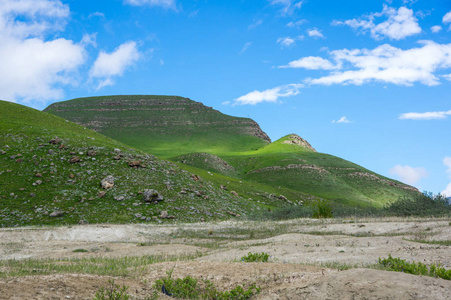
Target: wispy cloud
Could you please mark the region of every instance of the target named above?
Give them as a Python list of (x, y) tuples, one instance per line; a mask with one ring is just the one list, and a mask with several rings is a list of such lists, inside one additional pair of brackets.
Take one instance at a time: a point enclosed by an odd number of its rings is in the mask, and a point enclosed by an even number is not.
[(241, 48), (240, 54), (243, 54), (252, 44), (252, 42), (246, 42), (242, 49)]
[(346, 118), (348, 117), (344, 116), (342, 117), (338, 120), (333, 120), (332, 123), (351, 123), (351, 121)]
[(389, 170), (390, 174), (394, 175), (395, 176), (401, 181), (407, 184), (415, 186), (421, 179), (426, 178), (429, 176), (429, 175), (425, 168), (417, 167), (412, 167), (407, 165), (401, 166), (403, 165), (397, 165), (395, 166)]
[(305, 0), (300, 1), (290, 0), (269, 0), (270, 4), (273, 5), (277, 6), (281, 6), (280, 12), (284, 15), (289, 15), (293, 14), (294, 11), (301, 8), (305, 1)]
[(248, 30), (250, 30), (254, 29), (259, 26), (263, 24), (263, 19), (256, 19), (258, 20), (254, 20), (253, 23), (248, 26)]
[(307, 32), (310, 37), (317, 38), (324, 38), (324, 36), (321, 32), (321, 31), (316, 28), (311, 29), (307, 30)]
[(302, 25), (308, 22), (306, 19), (302, 19), (300, 20), (288, 22), (286, 26), (292, 28), (298, 28)]
[(235, 105), (255, 105), (259, 103), (266, 102), (274, 102), (272, 103), (278, 102), (278, 99), (297, 95), (301, 92), (299, 90), (304, 86), (301, 84), (289, 84), (287, 85), (279, 86), (274, 88), (261, 91), (256, 90), (240, 97), (234, 100), (233, 103)]
[(164, 8), (168, 9), (177, 10), (177, 4), (175, 0), (124, 0), (124, 3), (127, 4), (137, 6), (146, 6), (144, 5), (151, 6), (155, 6)]
[[(384, 37), (388, 37), (392, 39), (398, 40), (421, 33), (421, 29), (416, 18), (414, 17), (413, 10), (405, 7), (401, 7), (397, 10), (394, 8), (384, 5), (382, 12), (378, 13), (373, 13), (365, 17), (343, 21), (333, 21), (332, 25), (346, 25), (362, 33), (369, 32), (374, 39), (381, 39)], [(376, 19), (381, 17), (385, 17), (388, 19), (380, 23), (376, 23)]]
[[(445, 157), (443, 161), (444, 165), (447, 167), (447, 171), (448, 177), (451, 181), (451, 157)], [(443, 190), (441, 194), (443, 194), (447, 197), (451, 197), (451, 182), (450, 182), (445, 189), (446, 190)]]
[(293, 61), (289, 62), (288, 65), (281, 66), (278, 68), (303, 68), (307, 69), (316, 70), (322, 69), (323, 70), (331, 70), (339, 68), (340, 67), (333, 64), (328, 60), (320, 57), (308, 56), (310, 57), (306, 57)]
[(304, 38), (304, 36), (299, 36), (297, 37), (286, 37), (280, 38), (276, 41), (283, 47), (289, 47), (295, 45), (297, 40), (303, 40)]
[(408, 113), (404, 113), (399, 116), (399, 119), (406, 120), (426, 120), (441, 119), (445, 119), (449, 116), (451, 115), (451, 110), (447, 111), (428, 112), (420, 113), (412, 112)]
[(116, 48), (112, 53), (100, 52), (89, 73), (91, 78), (104, 78), (97, 87), (98, 89), (105, 86), (114, 84), (111, 77), (116, 76), (121, 76), (127, 68), (133, 65), (140, 58), (140, 54), (137, 48), (136, 42), (132, 41), (123, 44)]

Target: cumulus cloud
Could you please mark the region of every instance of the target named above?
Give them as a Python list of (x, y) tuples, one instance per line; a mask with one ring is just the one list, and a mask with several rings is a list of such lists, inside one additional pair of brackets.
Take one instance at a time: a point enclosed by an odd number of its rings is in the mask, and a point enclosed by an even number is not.
[(403, 182), (410, 185), (415, 185), (423, 178), (425, 178), (429, 176), (428, 172), (423, 168), (416, 168), (406, 165), (405, 166), (399, 165), (394, 166), (396, 167), (391, 168), (389, 172)]
[(133, 65), (140, 58), (140, 54), (137, 48), (136, 42), (132, 41), (123, 44), (116, 48), (112, 53), (100, 52), (89, 73), (91, 78), (104, 78), (99, 84), (98, 88), (113, 84), (113, 81), (111, 79), (112, 76), (121, 76), (127, 68)]
[(447, 111), (427, 112), (422, 113), (418, 113), (412, 112), (408, 113), (404, 113), (399, 116), (399, 119), (406, 120), (428, 120), (439, 119), (443, 119), (447, 118), (447, 116), (451, 115), (451, 110)]
[(0, 99), (12, 101), (23, 101), (31, 105), (53, 99), (58, 99), (63, 97), (62, 85), (71, 84), (75, 73), (85, 60), (85, 50), (82, 44), (63, 38), (52, 39), (49, 35), (63, 30), (70, 13), (69, 7), (58, 0), (3, 0), (0, 6), (0, 64), (2, 68), (0, 75)]
[(340, 67), (333, 64), (328, 60), (320, 57), (308, 56), (310, 57), (306, 57), (293, 61), (289, 62), (288, 65), (278, 67), (281, 68), (302, 68), (314, 70), (322, 69), (323, 70), (330, 70), (335, 69)]
[[(346, 25), (363, 33), (369, 31), (373, 39), (381, 39), (384, 37), (389, 37), (390, 39), (399, 40), (414, 35), (418, 34), (422, 31), (418, 24), (418, 20), (414, 17), (413, 10), (405, 7), (401, 7), (397, 10), (394, 8), (384, 5), (382, 12), (378, 13), (373, 13), (362, 18), (354, 19), (343, 21), (334, 21), (332, 25)], [(388, 18), (384, 21), (376, 24), (376, 19), (381, 17)]]
[(317, 38), (324, 38), (324, 36), (321, 32), (321, 31), (316, 28), (312, 28), (314, 29), (307, 30), (307, 32), (310, 37)]
[(447, 13), (446, 13), (443, 18), (442, 21), (444, 23), (451, 23), (451, 11)]
[(176, 1), (174, 0), (124, 0), (124, 3), (136, 6), (145, 6), (143, 5), (151, 6), (155, 6), (164, 7), (162, 8), (177, 10)]
[(273, 102), (273, 103), (277, 102), (279, 98), (294, 96), (300, 94), (300, 89), (304, 86), (301, 84), (289, 84), (287, 85), (279, 86), (274, 88), (261, 91), (256, 90), (240, 97), (234, 100), (234, 105), (254, 105), (263, 102)]
[(273, 5), (277, 6), (281, 6), (281, 8), (280, 10), (283, 15), (289, 15), (293, 14), (294, 11), (301, 8), (304, 3), (305, 0), (300, 1), (290, 0), (269, 0), (270, 4)]
[(346, 118), (348, 117), (344, 116), (342, 117), (338, 120), (333, 120), (332, 123), (351, 123), (351, 121)]
[(441, 31), (442, 29), (442, 27), (438, 25), (434, 26), (433, 27), (432, 25), (431, 30), (433, 33), (437, 33)]
[(325, 85), (338, 84), (349, 84), (360, 85), (372, 81), (376, 81), (401, 85), (412, 86), (416, 81), (428, 86), (441, 84), (435, 72), (440, 69), (451, 68), (451, 44), (439, 44), (432, 41), (420, 41), (422, 47), (405, 50), (400, 49), (387, 44), (382, 45), (372, 50), (364, 49), (356, 49), (350, 50), (346, 49), (333, 51), (329, 52), (337, 66), (341, 66), (341, 70), (333, 72), (326, 76), (316, 79), (309, 79), (305, 81), (310, 84), (321, 84)]

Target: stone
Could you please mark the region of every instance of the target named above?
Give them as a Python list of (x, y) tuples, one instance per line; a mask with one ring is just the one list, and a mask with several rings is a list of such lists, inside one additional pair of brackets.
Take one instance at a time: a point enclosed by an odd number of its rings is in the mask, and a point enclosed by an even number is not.
[(70, 160), (69, 158), (69, 162), (73, 164), (73, 163), (77, 163), (81, 161), (80, 157), (78, 156), (73, 156)]
[(235, 196), (238, 196), (238, 193), (235, 191), (231, 191), (230, 193)]
[(142, 216), (142, 214), (138, 213), (137, 212), (134, 216), (137, 218), (141, 218)]
[(116, 160), (120, 160), (121, 158), (121, 156), (117, 155), (119, 156), (114, 156), (113, 159)]
[(145, 202), (156, 203), (160, 202), (164, 200), (163, 196), (157, 191), (153, 189), (145, 189), (143, 195), (143, 201)]
[(33, 185), (41, 185), (42, 183), (42, 181), (41, 180), (37, 180), (34, 184), (33, 182)]
[(141, 163), (141, 161), (129, 161), (128, 164), (130, 167), (134, 167), (136, 168), (140, 167)]
[(54, 145), (59, 144), (63, 141), (61, 139), (57, 138), (53, 139), (52, 139), (48, 142), (51, 144), (56, 144)]
[(223, 185), (220, 185), (220, 188), (223, 190), (227, 190), (227, 187)]
[(53, 153), (54, 155), (54, 150), (53, 149), (49, 149), (48, 152), (48, 154), (52, 155)]
[(287, 199), (284, 195), (281, 195), (278, 197), (280, 200), (287, 201)]
[(90, 222), (88, 222), (85, 220), (81, 220), (77, 223), (80, 225), (85, 225), (89, 223)]
[(164, 219), (168, 218), (169, 215), (168, 215), (167, 211), (162, 211), (160, 214), (160, 218)]
[(114, 150), (115, 153), (119, 153), (122, 151), (120, 149), (116, 148)]
[(99, 199), (100, 198), (103, 198), (106, 194), (106, 192), (104, 191), (99, 191), (97, 195)]
[(64, 215), (64, 212), (60, 211), (55, 211), (53, 212), (48, 216), (53, 217), (60, 217)]
[(113, 198), (118, 201), (122, 201), (126, 198), (123, 196), (117, 196)]
[(93, 150), (89, 150), (87, 153), (87, 156), (91, 156), (92, 157), (97, 155), (97, 152)]
[(101, 181), (101, 184), (102, 188), (107, 189), (112, 188), (114, 185), (114, 177), (110, 175), (108, 176)]
[(22, 163), (23, 161), (23, 159), (21, 158), (18, 159), (17, 158), (15, 162), (18, 163)]

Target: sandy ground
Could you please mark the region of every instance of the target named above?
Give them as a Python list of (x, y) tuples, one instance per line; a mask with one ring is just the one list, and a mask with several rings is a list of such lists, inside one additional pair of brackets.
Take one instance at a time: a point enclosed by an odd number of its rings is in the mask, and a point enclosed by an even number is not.
[[(88, 257), (110, 257), (156, 255), (197, 255), (196, 260), (158, 263), (147, 266), (143, 275), (115, 279), (116, 283), (128, 285), (132, 299), (144, 299), (149, 296), (151, 283), (165, 275), (167, 270), (174, 268), (173, 277), (190, 276), (211, 279), (219, 289), (230, 289), (238, 284), (255, 283), (263, 289), (256, 299), (451, 299), (451, 281), (435, 278), (369, 269), (364, 266), (376, 263), (379, 257), (385, 258), (390, 255), (411, 261), (420, 261), (427, 264), (438, 263), (451, 270), (451, 246), (420, 243), (411, 240), (451, 241), (451, 229), (450, 220), (405, 219), (315, 220), (303, 219), (283, 222), (233, 222), (163, 225), (92, 225), (37, 228), (16, 228), (0, 229), (0, 259), (5, 260), (77, 258)], [(81, 274), (58, 274), (0, 278), (0, 299), (91, 299), (99, 288), (108, 284), (109, 277)], [(265, 252), (270, 254), (270, 263), (240, 263), (240, 258), (249, 252)], [(228, 238), (226, 233), (233, 233), (236, 228), (240, 233), (258, 231), (260, 238), (243, 238), (239, 240)], [(345, 271), (340, 271), (335, 267), (344, 264), (356, 267)], [(83, 249), (88, 252), (72, 252), (77, 249)], [(261, 232), (268, 232), (267, 236), (261, 238)], [(211, 232), (211, 240), (204, 233)], [(220, 239), (216, 233), (224, 233)], [(191, 233), (183, 235), (179, 232)]]

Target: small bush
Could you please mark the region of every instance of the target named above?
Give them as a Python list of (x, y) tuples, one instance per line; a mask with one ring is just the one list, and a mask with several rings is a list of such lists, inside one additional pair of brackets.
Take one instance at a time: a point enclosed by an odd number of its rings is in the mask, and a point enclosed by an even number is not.
[(249, 252), (248, 255), (242, 257), (241, 260), (241, 261), (248, 262), (268, 262), (269, 256), (270, 255), (264, 252), (260, 253), (253, 253)]
[(109, 284), (107, 288), (102, 287), (98, 292), (97, 290), (96, 296), (92, 299), (95, 300), (127, 300), (129, 299), (129, 295), (127, 293), (128, 287), (126, 286), (122, 286), (122, 289), (119, 285), (115, 284), (114, 280), (109, 280)]
[(421, 275), (435, 277), (439, 277), (447, 280), (451, 280), (451, 270), (447, 270), (439, 265), (432, 264), (429, 268), (424, 264), (420, 262), (416, 263), (415, 262), (411, 263), (407, 262), (399, 258), (393, 258), (389, 253), (389, 257), (387, 259), (383, 259), (379, 258), (379, 264), (389, 271), (394, 271), (417, 275)]
[[(153, 286), (154, 291), (161, 291), (169, 296), (176, 298), (191, 299), (204, 299), (227, 300), (244, 300), (248, 299), (255, 294), (259, 293), (260, 289), (254, 285), (252, 285), (246, 289), (240, 285), (229, 291), (218, 291), (212, 282), (206, 279), (198, 280), (190, 276), (187, 276), (183, 278), (173, 279), (172, 277), (173, 269), (167, 272), (168, 276), (157, 280)], [(153, 299), (157, 298), (158, 294), (154, 293), (152, 296)]]
[(313, 216), (315, 218), (332, 218), (332, 208), (330, 203), (326, 201), (322, 200), (319, 200), (316, 205), (316, 211), (314, 211)]
[(78, 252), (83, 253), (90, 252), (88, 250), (84, 249), (76, 249), (71, 252)]

